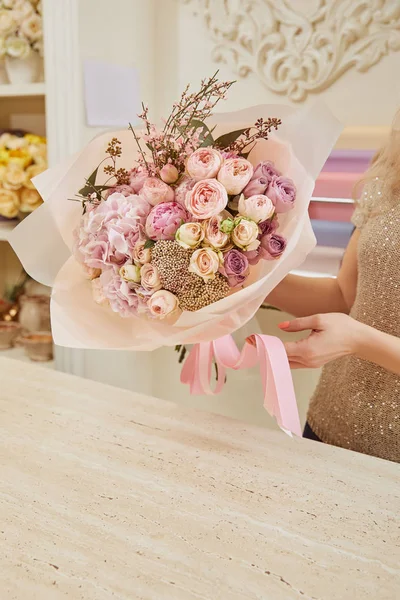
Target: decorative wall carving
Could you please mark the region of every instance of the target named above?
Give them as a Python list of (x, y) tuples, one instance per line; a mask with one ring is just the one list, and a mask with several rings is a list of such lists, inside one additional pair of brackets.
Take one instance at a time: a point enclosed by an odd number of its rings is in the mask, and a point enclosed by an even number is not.
[[(400, 51), (400, 0), (308, 0), (304, 3), (294, 0), (183, 0), (184, 4), (194, 5), (194, 11), (202, 17), (214, 44), (213, 57), (216, 61), (228, 64), (238, 76), (245, 77), (250, 73), (255, 73), (266, 87), (274, 92), (287, 95), (292, 101), (303, 101), (309, 92), (319, 92), (327, 88), (339, 78), (344, 72), (353, 67), (363, 73), (391, 51)], [(299, 8), (299, 4), (308, 5), (308, 12)]]

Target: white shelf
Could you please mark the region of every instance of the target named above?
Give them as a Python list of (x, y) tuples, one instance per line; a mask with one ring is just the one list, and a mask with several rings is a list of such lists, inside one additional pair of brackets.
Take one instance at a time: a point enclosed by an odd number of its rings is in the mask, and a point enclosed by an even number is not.
[(25, 354), (25, 349), (17, 347), (18, 348), (12, 348), (4, 350), (0, 350), (0, 358), (3, 357), (9, 358), (20, 361), (26, 363), (36, 364), (36, 365), (51, 369), (55, 369), (55, 364), (54, 360), (49, 361), (45, 362), (40, 362), (31, 361), (29, 357)]
[(9, 241), (9, 238), (10, 234), (17, 225), (19, 221), (13, 220), (9, 220), (11, 221), (0, 221), (0, 241)]
[(0, 84), (0, 97), (17, 97), (40, 96), (45, 96), (46, 90), (45, 83), (34, 83), (30, 84)]

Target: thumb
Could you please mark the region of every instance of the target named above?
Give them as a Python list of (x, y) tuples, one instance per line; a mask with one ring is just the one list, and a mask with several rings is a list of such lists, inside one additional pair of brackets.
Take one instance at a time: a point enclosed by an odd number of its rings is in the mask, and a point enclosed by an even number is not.
[(298, 332), (308, 330), (319, 330), (321, 327), (321, 320), (319, 315), (312, 315), (314, 316), (305, 317), (292, 320), (281, 323), (278, 325), (281, 330), (289, 332)]

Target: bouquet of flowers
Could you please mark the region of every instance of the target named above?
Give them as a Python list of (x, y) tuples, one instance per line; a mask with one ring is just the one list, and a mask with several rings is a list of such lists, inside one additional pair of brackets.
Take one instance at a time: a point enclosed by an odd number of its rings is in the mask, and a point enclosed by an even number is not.
[(47, 166), (46, 156), (47, 148), (45, 138), (31, 134), (24, 134), (18, 135), (11, 133), (3, 133), (0, 137), (0, 217), (7, 218), (23, 217), (30, 213), (43, 203), (40, 195), (30, 180), (46, 170)]
[[(321, 106), (306, 116), (289, 108), (261, 106), (225, 115), (211, 115), (217, 103), (224, 98), (232, 82), (219, 82), (216, 75), (202, 82), (199, 92), (185, 90), (160, 128), (150, 122), (146, 106), (139, 117), (145, 127), (98, 136), (81, 154), (67, 163), (36, 178), (35, 183), (46, 203), (15, 229), (10, 240), (28, 274), (52, 287), (52, 329), (56, 345), (85, 348), (150, 350), (163, 346), (195, 344), (184, 366), (182, 380), (190, 384), (193, 392), (212, 393), (208, 385), (213, 358), (218, 366), (218, 390), (223, 385), (225, 368), (251, 366), (257, 358), (262, 364), (266, 406), (284, 428), (299, 432), (297, 413), (287, 360), (280, 340), (260, 335), (249, 339), (241, 356), (229, 335), (251, 319), (269, 293), (290, 270), (299, 266), (315, 244), (307, 211), (315, 179), (340, 131), (338, 124)], [(36, 240), (34, 254), (26, 237)], [(282, 407), (283, 396), (291, 407), (286, 412)]]
[(27, 58), (32, 51), (38, 53), (43, 56), (42, 10), (40, 0), (0, 0), (0, 58), (7, 56), (14, 58)]

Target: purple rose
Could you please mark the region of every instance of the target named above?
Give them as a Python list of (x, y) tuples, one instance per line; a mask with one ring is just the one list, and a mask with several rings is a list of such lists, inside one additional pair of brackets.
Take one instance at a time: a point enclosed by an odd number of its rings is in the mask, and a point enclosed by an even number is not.
[(250, 197), (254, 195), (264, 195), (265, 192), (269, 184), (269, 179), (265, 177), (258, 177), (252, 179), (243, 190), (243, 193), (246, 198)]
[(273, 162), (269, 161), (264, 161), (259, 163), (256, 167), (254, 171), (253, 178), (254, 179), (262, 177), (268, 180), (269, 184), (274, 177), (279, 177), (281, 174), (275, 167)]
[(170, 202), (164, 202), (157, 205), (151, 210), (146, 221), (146, 234), (153, 240), (173, 240), (176, 232), (182, 223), (189, 221), (189, 214), (182, 205), (174, 201)]
[(262, 236), (260, 246), (256, 250), (245, 252), (245, 255), (250, 265), (257, 265), (260, 260), (274, 260), (279, 258), (283, 253), (287, 244), (286, 239), (282, 236), (276, 233), (273, 233)]
[(296, 188), (293, 181), (291, 179), (283, 177), (274, 177), (268, 186), (267, 194), (275, 206), (276, 213), (285, 213), (289, 211), (293, 208), (296, 197)]
[(269, 260), (273, 260), (279, 258), (283, 253), (285, 249), (287, 244), (286, 239), (282, 236), (275, 233), (270, 235), (264, 236), (261, 241), (261, 248), (260, 253), (263, 259)]
[(224, 263), (224, 267), (225, 273), (228, 279), (228, 283), (230, 287), (236, 287), (244, 283), (249, 273), (249, 264), (245, 254), (236, 249), (232, 249), (225, 254)]
[(265, 235), (268, 235), (275, 232), (278, 227), (278, 220), (277, 218), (273, 218), (259, 223), (258, 224), (261, 234), (260, 238)]

